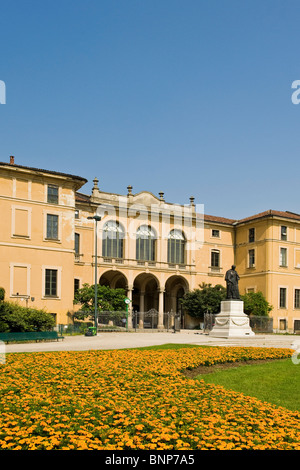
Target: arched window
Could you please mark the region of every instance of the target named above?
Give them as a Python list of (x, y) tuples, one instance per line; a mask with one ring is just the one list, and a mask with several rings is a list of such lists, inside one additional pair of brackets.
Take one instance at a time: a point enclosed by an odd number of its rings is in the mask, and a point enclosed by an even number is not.
[(114, 221), (109, 221), (103, 226), (102, 243), (102, 256), (106, 257), (115, 258), (123, 258), (123, 246), (124, 232), (122, 228), (118, 222)]
[(181, 230), (174, 229), (169, 233), (168, 240), (168, 263), (177, 264), (184, 264), (185, 262), (185, 238)]
[(155, 244), (156, 236), (152, 228), (145, 225), (141, 225), (138, 229), (136, 233), (136, 259), (144, 261), (155, 261)]

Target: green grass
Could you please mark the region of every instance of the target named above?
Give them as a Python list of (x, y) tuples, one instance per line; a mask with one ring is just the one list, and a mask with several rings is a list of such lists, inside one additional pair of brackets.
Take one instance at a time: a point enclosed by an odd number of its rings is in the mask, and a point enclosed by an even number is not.
[[(195, 379), (199, 378), (208, 383), (213, 383), (224, 387), (259, 399), (278, 406), (282, 406), (291, 410), (300, 411), (300, 366), (293, 363), (291, 359), (285, 360), (276, 360), (259, 364), (252, 364), (242, 365), (197, 376)], [(188, 344), (177, 344), (169, 343), (167, 344), (135, 348), (133, 349), (147, 349), (151, 350), (174, 349), (199, 347), (203, 348), (208, 346)]]
[(218, 384), (224, 387), (267, 402), (293, 410), (300, 410), (300, 366), (293, 363), (291, 359), (263, 363), (262, 364), (244, 365), (197, 376), (198, 379), (201, 379), (208, 383)]

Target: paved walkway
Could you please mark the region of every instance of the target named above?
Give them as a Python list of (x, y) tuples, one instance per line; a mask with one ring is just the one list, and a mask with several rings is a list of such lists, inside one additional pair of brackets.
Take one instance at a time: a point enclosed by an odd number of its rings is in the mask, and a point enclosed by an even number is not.
[(271, 347), (279, 347), (296, 349), (300, 347), (300, 335), (258, 334), (254, 337), (248, 338), (215, 338), (203, 333), (192, 330), (183, 330), (175, 333), (167, 332), (107, 332), (105, 333), (99, 332), (97, 336), (91, 337), (81, 336), (66, 336), (64, 340), (34, 343), (12, 344), (5, 344), (5, 353), (16, 352), (59, 351), (70, 351), (119, 349), (158, 345), (169, 343), (184, 344), (189, 344), (213, 346), (238, 346)]

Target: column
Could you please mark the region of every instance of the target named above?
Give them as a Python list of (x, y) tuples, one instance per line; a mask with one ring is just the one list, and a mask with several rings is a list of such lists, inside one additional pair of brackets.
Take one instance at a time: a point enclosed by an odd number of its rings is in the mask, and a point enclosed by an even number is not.
[(143, 328), (144, 326), (144, 313), (145, 309), (144, 305), (145, 295), (145, 291), (141, 291), (140, 294), (140, 298), (139, 315), (139, 328)]
[(131, 302), (128, 306), (128, 329), (132, 329), (132, 296), (133, 286), (128, 286), (127, 291), (127, 296), (131, 301)]
[(165, 290), (163, 289), (159, 289), (159, 303), (158, 320), (158, 324), (157, 328), (160, 329), (164, 329), (163, 317), (164, 315), (164, 294)]

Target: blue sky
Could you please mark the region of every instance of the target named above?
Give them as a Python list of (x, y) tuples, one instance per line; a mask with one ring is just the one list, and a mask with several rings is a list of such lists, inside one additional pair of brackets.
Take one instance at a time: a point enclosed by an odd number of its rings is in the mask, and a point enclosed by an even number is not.
[(300, 106), (292, 103), (292, 82), (300, 79), (300, 0), (99, 0), (3, 0), (1, 4), (0, 27), (1, 52), (0, 77), (6, 84), (6, 105), (0, 105), (0, 161), (8, 161), (13, 154), (18, 164), (77, 174), (90, 180), (81, 191), (90, 194), (93, 177), (98, 176), (100, 190), (126, 194), (128, 185), (133, 185), (133, 193), (148, 189), (156, 195), (163, 190), (167, 202), (187, 204), (190, 196), (195, 196), (195, 203), (204, 204), (205, 213), (232, 218), (242, 218), (268, 209), (300, 211)]

